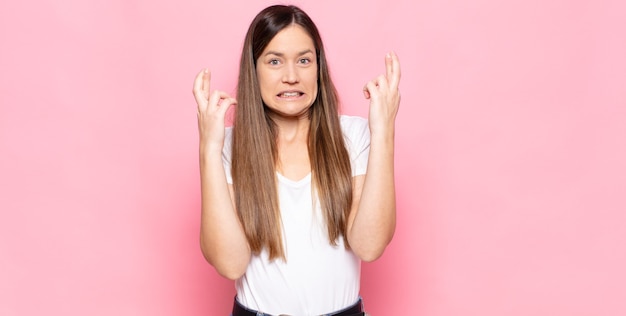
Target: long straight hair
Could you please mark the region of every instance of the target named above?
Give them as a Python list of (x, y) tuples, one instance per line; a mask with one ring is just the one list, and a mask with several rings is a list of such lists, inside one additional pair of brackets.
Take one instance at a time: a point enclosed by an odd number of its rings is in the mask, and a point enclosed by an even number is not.
[(310, 127), (308, 141), (308, 147), (314, 191), (319, 199), (327, 228), (330, 245), (337, 245), (338, 238), (343, 238), (345, 245), (349, 248), (346, 236), (347, 221), (352, 201), (352, 181), (350, 160), (339, 122), (339, 103), (337, 93), (331, 79), (321, 37), (316, 26), (307, 14), (296, 6), (275, 5), (262, 10), (253, 20), (247, 32), (241, 57), (237, 93), (238, 104), (236, 108), (233, 129), (231, 174), (233, 178), (235, 205), (247, 239), (253, 253), (259, 254), (262, 249), (268, 249), (270, 259), (285, 258), (282, 236), (282, 227), (277, 190), (276, 169), (278, 158), (276, 141), (278, 132), (277, 127), (268, 114), (269, 111), (263, 103), (256, 71), (256, 62), (274, 36), (289, 25), (296, 24), (304, 28), (312, 38), (316, 49), (318, 69), (318, 96), (309, 109)]

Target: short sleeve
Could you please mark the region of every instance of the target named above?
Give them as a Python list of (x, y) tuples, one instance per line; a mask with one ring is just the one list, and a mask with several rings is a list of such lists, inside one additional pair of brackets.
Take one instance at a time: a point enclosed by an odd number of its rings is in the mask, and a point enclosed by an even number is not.
[(222, 159), (225, 173), (228, 185), (233, 183), (231, 172), (232, 142), (232, 127), (227, 127), (225, 131), (225, 135), (224, 144), (222, 152)]
[(341, 127), (343, 132), (350, 158), (352, 170), (352, 177), (366, 174), (369, 155), (370, 143), (370, 134), (368, 121), (364, 118), (355, 116), (348, 116), (342, 115), (340, 118)]

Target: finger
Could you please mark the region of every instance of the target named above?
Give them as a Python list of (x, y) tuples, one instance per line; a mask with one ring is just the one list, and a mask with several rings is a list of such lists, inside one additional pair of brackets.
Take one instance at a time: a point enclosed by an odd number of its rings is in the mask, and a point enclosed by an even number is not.
[(378, 91), (378, 87), (377, 80), (371, 80), (373, 81), (369, 81), (366, 85), (366, 90), (369, 96), (369, 98), (373, 98), (377, 97), (379, 93)]
[(364, 96), (366, 99), (370, 99), (370, 95), (367, 84), (366, 84), (363, 89)]
[(207, 67), (205, 68), (203, 72), (202, 82), (203, 86), (202, 88), (204, 92), (206, 92), (208, 96), (208, 94), (210, 90), (210, 84), (211, 74)]
[(401, 76), (400, 63), (397, 54), (393, 53), (391, 54), (392, 68), (392, 75), (389, 79), (390, 85), (393, 88), (397, 88), (399, 85), (400, 80)]
[(389, 86), (387, 77), (383, 75), (379, 75), (375, 80), (375, 82), (377, 86), (379, 91), (385, 91), (387, 90)]
[(210, 73), (207, 69), (203, 69), (196, 77), (194, 81), (193, 92), (196, 102), (200, 106), (205, 106), (209, 95), (210, 81)]
[(218, 111), (220, 111), (222, 115), (226, 115), (225, 114), (229, 108), (233, 105), (236, 105), (237, 103), (236, 99), (232, 98), (233, 97), (229, 97), (224, 99), (223, 99), (220, 101)]
[(223, 91), (217, 90), (216, 90), (211, 93), (209, 98), (208, 101), (208, 106), (209, 110), (219, 109), (221, 107), (223, 100), (229, 99), (233, 99), (234, 100), (230, 95)]
[(393, 71), (393, 60), (392, 53), (387, 53), (385, 57), (386, 75), (389, 81), (393, 76), (394, 74)]
[[(193, 90), (194, 94), (196, 94), (200, 92), (208, 92), (210, 88), (210, 81), (211, 75), (208, 69), (204, 68), (200, 73), (198, 73), (194, 81), (194, 85)], [(208, 93), (207, 96), (208, 98)]]

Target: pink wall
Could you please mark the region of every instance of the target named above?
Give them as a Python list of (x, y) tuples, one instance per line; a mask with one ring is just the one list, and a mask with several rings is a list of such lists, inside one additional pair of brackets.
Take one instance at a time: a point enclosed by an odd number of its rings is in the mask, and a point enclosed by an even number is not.
[[(364, 266), (362, 293), (371, 314), (445, 316), (470, 315), (626, 315), (626, 105), (626, 6), (623, 1), (456, 0), (448, 1), (301, 1), (293, 1), (308, 11), (320, 27), (346, 113), (368, 115), (360, 90), (366, 81), (383, 71), (384, 52), (395, 49), (401, 58), (403, 100), (397, 123), (398, 226), (396, 237), (381, 260)], [(192, 78), (201, 67), (212, 67), (214, 86), (233, 92), (240, 47), (248, 23), (269, 1), (87, 1), (56, 0), (52, 1), (2, 1), (0, 14), (0, 315), (227, 315), (234, 292), (232, 283), (219, 277), (203, 259), (198, 248), (199, 194), (195, 105), (191, 94)]]

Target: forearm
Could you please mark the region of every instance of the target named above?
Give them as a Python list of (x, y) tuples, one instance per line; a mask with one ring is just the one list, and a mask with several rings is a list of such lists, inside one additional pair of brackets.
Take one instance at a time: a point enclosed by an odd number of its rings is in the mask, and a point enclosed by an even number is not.
[(236, 213), (231, 195), (232, 191), (226, 181), (225, 173), (221, 159), (221, 152), (217, 150), (210, 154), (205, 150), (201, 150), (200, 162), (202, 206), (200, 240), (202, 252), (209, 263), (211, 263), (220, 274), (229, 279), (237, 279), (245, 272), (251, 255), (250, 250), (242, 226)]
[(367, 172), (364, 178), (356, 212), (349, 234), (349, 242), (354, 252), (364, 261), (372, 261), (380, 257), (391, 240), (395, 230), (396, 217), (394, 171), (394, 128), (386, 130), (383, 134), (372, 135)]

